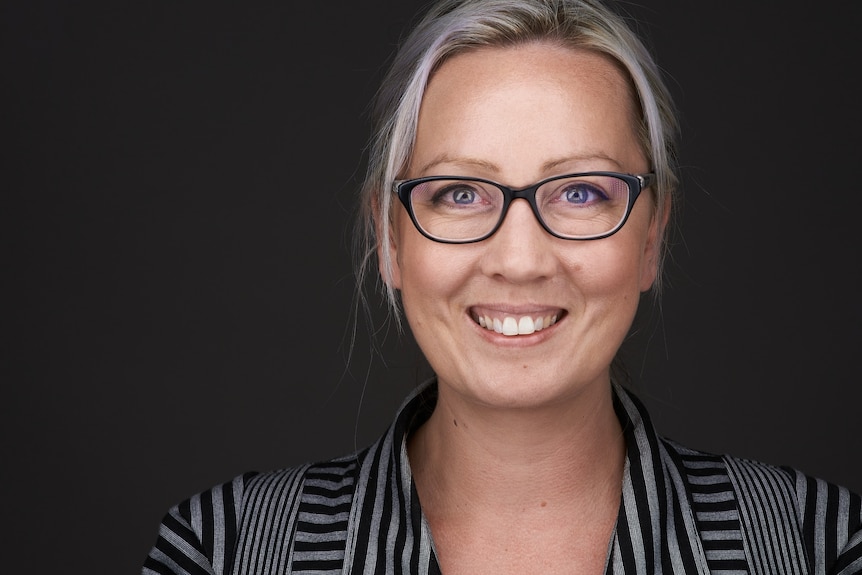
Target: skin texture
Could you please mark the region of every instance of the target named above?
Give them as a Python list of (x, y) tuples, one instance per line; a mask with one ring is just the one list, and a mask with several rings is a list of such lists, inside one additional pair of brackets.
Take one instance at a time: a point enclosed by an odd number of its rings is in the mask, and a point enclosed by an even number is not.
[[(409, 439), (408, 450), (419, 496), (445, 573), (568, 572), (599, 572), (603, 567), (619, 503), (625, 447), (613, 407), (608, 367), (632, 323), (641, 292), (649, 289), (656, 276), (656, 239), (662, 223), (655, 220), (652, 193), (640, 196), (626, 225), (612, 237), (591, 241), (561, 241), (543, 230), (525, 201), (515, 200), (497, 234), (476, 244), (451, 245), (433, 242), (420, 235), (401, 206), (396, 207), (391, 254), (396, 265), (388, 281), (401, 292), (405, 314), (415, 337), (439, 378), (439, 400), (432, 417)], [(421, 108), (414, 153), (405, 178), (433, 175), (468, 175), (488, 178), (518, 188), (557, 174), (593, 170), (641, 173), (650, 169), (636, 137), (631, 91), (618, 69), (603, 56), (540, 43), (504, 48), (482, 48), (450, 58), (432, 77)], [(475, 319), (478, 310), (493, 317), (557, 315), (557, 323), (529, 335), (507, 336), (480, 327)]]

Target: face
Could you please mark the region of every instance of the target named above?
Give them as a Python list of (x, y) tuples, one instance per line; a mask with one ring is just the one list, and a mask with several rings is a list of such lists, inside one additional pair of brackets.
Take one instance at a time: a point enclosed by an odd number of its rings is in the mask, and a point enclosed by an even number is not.
[[(438, 376), (440, 393), (453, 393), (467, 400), (500, 407), (528, 407), (569, 400), (585, 393), (609, 393), (609, 366), (632, 322), (640, 295), (655, 280), (659, 223), (655, 220), (652, 194), (643, 192), (622, 230), (602, 240), (576, 241), (554, 238), (542, 228), (525, 200), (514, 200), (499, 231), (479, 243), (451, 245), (430, 241), (416, 230), (402, 205), (395, 206), (393, 238), (388, 248), (394, 264), (390, 285), (400, 290), (406, 317), (419, 344)], [(594, 170), (642, 173), (650, 170), (636, 135), (631, 91), (621, 72), (601, 55), (542, 44), (503, 48), (485, 48), (458, 55), (444, 63), (430, 80), (420, 111), (415, 148), (406, 178), (439, 175), (478, 176), (519, 189), (553, 175)], [(486, 319), (502, 325), (504, 334), (486, 327)], [(508, 334), (515, 325), (524, 333)]]

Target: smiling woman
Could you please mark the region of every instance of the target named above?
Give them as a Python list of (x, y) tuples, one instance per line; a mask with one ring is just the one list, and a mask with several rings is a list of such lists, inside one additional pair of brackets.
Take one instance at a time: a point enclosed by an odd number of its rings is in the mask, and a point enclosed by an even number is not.
[[(401, 211), (396, 211), (387, 253), (392, 271), (387, 280), (401, 294), (404, 312), (419, 344), (438, 377), (438, 409), (421, 431), (433, 428), (438, 415), (447, 421), (477, 404), (546, 410), (551, 405), (562, 411), (547, 420), (564, 422), (563, 413), (596, 413), (596, 400), (605, 405), (607, 421), (616, 421), (611, 405), (607, 370), (632, 323), (640, 293), (650, 287), (655, 276), (662, 225), (656, 216), (654, 195), (648, 190), (622, 228), (600, 241), (576, 241), (554, 237), (543, 228), (527, 201), (512, 201), (492, 237), (463, 245), (429, 241)], [(503, 181), (519, 187), (555, 175), (615, 170), (624, 173), (643, 173), (649, 169), (632, 124), (631, 99), (624, 77), (604, 57), (539, 41), (511, 47), (478, 49), (449, 58), (428, 83), (418, 120), (416, 138), (406, 177), (477, 176)], [(541, 199), (539, 213), (554, 213), (572, 223), (586, 218), (594, 226), (612, 226), (600, 211), (583, 207), (554, 186), (552, 196)], [(479, 329), (479, 315), (508, 328), (542, 317), (556, 318), (549, 328), (515, 338), (495, 330)], [(607, 194), (591, 203), (610, 204)], [(459, 405), (449, 405), (452, 397), (459, 398)], [(558, 438), (569, 446), (567, 433)], [(456, 214), (464, 219), (463, 203)], [(498, 434), (503, 446), (512, 443)], [(553, 435), (539, 439), (546, 445)], [(607, 429), (617, 437), (619, 429)]]
[(649, 53), (619, 15), (597, 0), (444, 0), (430, 7), (401, 45), (377, 97), (375, 133), (363, 190), (357, 276), (362, 286), (379, 279), (394, 317), (403, 316), (435, 375), (410, 394), (387, 433), (371, 446), (340, 458), (263, 473), (249, 473), (186, 500), (168, 511), (143, 573), (555, 573), (857, 573), (862, 571), (862, 505), (858, 494), (790, 468), (691, 450), (658, 436), (643, 405), (616, 369), (618, 352), (631, 329), (642, 295), (657, 290), (676, 193), (675, 150), (677, 127), (670, 96)]

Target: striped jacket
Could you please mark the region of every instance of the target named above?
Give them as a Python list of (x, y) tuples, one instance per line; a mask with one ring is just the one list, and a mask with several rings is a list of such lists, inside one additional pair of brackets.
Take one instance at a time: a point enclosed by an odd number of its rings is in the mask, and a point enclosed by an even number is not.
[[(248, 473), (194, 496), (171, 509), (163, 519), (156, 542), (143, 565), (143, 575), (164, 574), (440, 574), (428, 525), (423, 519), (406, 454), (406, 434), (432, 410), (437, 387), (427, 383), (408, 397), (386, 434), (370, 447), (348, 457), (265, 473)], [(607, 560), (606, 574), (710, 573), (733, 574), (862, 574), (862, 505), (859, 494), (789, 468), (690, 450), (657, 435), (641, 402), (628, 391), (615, 386), (615, 405), (625, 432), (627, 453), (620, 509)]]

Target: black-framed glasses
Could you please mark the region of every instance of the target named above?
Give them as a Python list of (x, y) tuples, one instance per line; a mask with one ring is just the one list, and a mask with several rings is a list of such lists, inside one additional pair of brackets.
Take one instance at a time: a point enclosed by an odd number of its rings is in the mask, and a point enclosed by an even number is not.
[(651, 186), (655, 180), (655, 173), (631, 174), (602, 171), (595, 171), (554, 176), (522, 189), (514, 189), (487, 179), (455, 176), (433, 176), (394, 182), (394, 190), (405, 207), (417, 229), (430, 240), (446, 243), (468, 243), (481, 241), (495, 233), (502, 223), (512, 201), (519, 198), (527, 200), (540, 223), (547, 232), (558, 238), (576, 240), (592, 240), (611, 236), (624, 225), (641, 191)]

